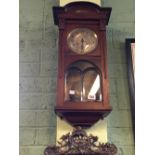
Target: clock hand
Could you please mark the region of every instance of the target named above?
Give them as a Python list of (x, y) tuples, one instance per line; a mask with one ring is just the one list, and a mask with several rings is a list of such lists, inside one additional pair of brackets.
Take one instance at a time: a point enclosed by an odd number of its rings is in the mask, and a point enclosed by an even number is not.
[(82, 37), (81, 42), (81, 51), (84, 52), (84, 39)]

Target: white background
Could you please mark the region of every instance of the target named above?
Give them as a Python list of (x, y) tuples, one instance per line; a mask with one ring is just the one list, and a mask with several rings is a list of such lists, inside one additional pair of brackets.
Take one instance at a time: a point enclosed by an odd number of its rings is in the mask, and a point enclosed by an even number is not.
[(155, 91), (155, 7), (155, 2), (154, 0), (150, 0), (146, 1), (136, 0), (136, 20), (135, 18), (136, 24), (136, 36), (135, 34), (136, 42), (136, 46), (135, 50), (136, 54), (135, 72), (136, 78), (136, 90), (136, 103), (135, 101), (136, 107), (136, 133), (135, 131), (136, 139), (136, 155), (151, 155), (155, 154), (154, 148), (155, 146)]
[[(136, 94), (136, 147), (136, 155), (148, 155), (155, 154), (153, 151), (155, 146), (154, 140), (155, 142), (155, 8), (155, 0), (140, 1), (142, 0), (136, 0), (136, 36), (135, 34), (136, 42), (136, 50), (135, 72)], [(0, 11), (0, 52), (0, 117), (0, 139), (1, 145), (0, 154), (8, 154), (19, 155), (19, 90), (19, 47), (19, 0), (15, 0), (13, 1), (1, 1), (0, 6), (1, 6)]]

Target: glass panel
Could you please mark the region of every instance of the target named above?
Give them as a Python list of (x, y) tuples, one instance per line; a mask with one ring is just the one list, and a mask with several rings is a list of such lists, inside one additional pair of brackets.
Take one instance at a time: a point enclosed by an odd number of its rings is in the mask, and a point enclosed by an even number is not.
[(87, 61), (78, 61), (76, 62), (71, 64), (67, 70), (65, 76), (65, 101), (79, 102), (96, 101), (102, 101), (101, 84), (101, 77), (99, 73), (99, 71), (97, 67), (91, 63)]
[(87, 69), (84, 74), (83, 77), (83, 97), (84, 101), (102, 101), (102, 97), (100, 85), (100, 76), (96, 70), (94, 69)]
[(72, 68), (69, 68), (66, 74), (65, 95), (65, 100), (68, 101), (81, 101), (82, 91), (81, 75), (81, 70), (75, 67), (70, 67)]

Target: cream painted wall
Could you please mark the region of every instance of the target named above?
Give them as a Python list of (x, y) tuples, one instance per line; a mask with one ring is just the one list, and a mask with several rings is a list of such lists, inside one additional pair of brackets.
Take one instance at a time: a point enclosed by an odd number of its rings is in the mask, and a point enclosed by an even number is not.
[[(94, 125), (88, 129), (86, 129), (86, 131), (88, 135), (91, 134), (95, 136), (98, 136), (98, 141), (101, 142), (107, 142), (107, 125), (106, 120), (101, 120), (99, 121)], [(58, 117), (57, 118), (57, 126), (56, 130), (57, 128), (56, 137), (56, 141), (59, 141), (61, 137), (61, 136), (73, 131), (73, 127), (64, 121), (62, 120)]]
[[(80, 1), (78, 0), (60, 0), (60, 4), (59, 2), (60, 6), (63, 6), (71, 2), (75, 2)], [(81, 1), (85, 1), (94, 3), (100, 6), (101, 6), (101, 0), (80, 0)]]

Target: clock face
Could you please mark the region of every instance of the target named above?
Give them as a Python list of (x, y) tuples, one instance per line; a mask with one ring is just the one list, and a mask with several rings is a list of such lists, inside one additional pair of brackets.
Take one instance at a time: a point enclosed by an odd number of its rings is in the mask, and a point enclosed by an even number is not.
[(67, 43), (69, 48), (74, 52), (80, 54), (86, 54), (92, 52), (97, 47), (98, 43), (98, 39), (97, 34), (93, 31), (87, 28), (77, 28), (73, 30), (68, 34), (67, 39)]

